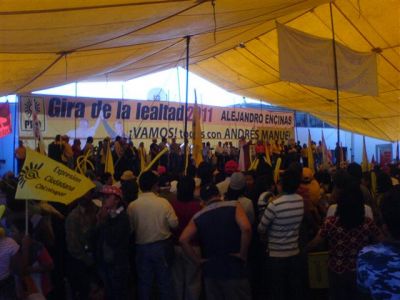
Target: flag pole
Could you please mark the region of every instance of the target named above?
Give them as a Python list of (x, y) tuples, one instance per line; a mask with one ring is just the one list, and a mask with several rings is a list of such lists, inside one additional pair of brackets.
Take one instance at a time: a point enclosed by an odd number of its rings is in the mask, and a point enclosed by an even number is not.
[(25, 199), (25, 235), (28, 235), (29, 233), (29, 220), (28, 205), (28, 201), (29, 200)]
[(330, 10), (331, 27), (332, 31), (332, 44), (333, 50), (334, 68), (335, 82), (336, 92), (336, 103), (337, 123), (337, 142), (339, 146), (340, 144), (340, 113), (339, 92), (338, 71), (337, 65), (336, 46), (333, 15), (332, 6), (332, 2), (331, 0), (329, 4)]
[[(17, 114), (19, 107), (19, 96), (16, 97), (16, 101), (14, 104), (14, 116), (13, 139), (13, 150), (15, 154), (16, 146), (17, 128)], [(13, 159), (13, 173), (14, 171), (16, 175), (17, 174), (15, 165), (16, 163), (16, 158), (14, 154)], [(19, 144), (19, 134), (18, 136), (18, 146)]]
[[(75, 105), (74, 114), (74, 139), (78, 138), (77, 137), (77, 124), (76, 111), (76, 107)], [(75, 100), (77, 97), (78, 89), (77, 82), (75, 82)]]
[(189, 54), (190, 36), (186, 36), (186, 87), (186, 92), (185, 107), (184, 128), (184, 152), (185, 164), (184, 168), (185, 172), (185, 174), (188, 166), (188, 161), (186, 158), (188, 155), (188, 133), (187, 129), (188, 115), (188, 107), (189, 87)]
[[(125, 94), (125, 90), (124, 85), (125, 87), (125, 81), (123, 81), (121, 85), (121, 96), (122, 107), (124, 107)], [(123, 137), (127, 137), (125, 135), (125, 118), (122, 118), (123, 135)], [(131, 140), (132, 139), (129, 139), (129, 143)]]

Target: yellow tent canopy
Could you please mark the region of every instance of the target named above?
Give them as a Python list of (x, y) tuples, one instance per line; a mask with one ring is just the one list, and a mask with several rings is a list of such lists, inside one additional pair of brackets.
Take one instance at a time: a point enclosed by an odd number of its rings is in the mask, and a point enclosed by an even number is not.
[[(272, 0), (268, 1), (252, 0), (217, 0), (213, 1), (189, 0), (88, 0), (84, 1), (22, 0), (6, 0), (0, 2), (0, 95), (22, 93), (82, 80), (125, 80), (174, 67), (185, 65), (186, 36), (191, 35), (190, 52), (191, 71), (215, 83), (229, 91), (293, 109), (311, 113), (332, 125), (336, 125), (336, 114), (335, 91), (281, 81), (279, 77), (277, 38), (275, 21), (317, 36), (331, 38), (329, 2), (325, 0)], [(343, 128), (382, 139), (394, 141), (400, 139), (400, 3), (396, 0), (336, 0), (333, 4), (333, 14), (337, 41), (357, 51), (368, 52), (374, 49), (378, 54), (378, 75), (379, 95), (376, 97), (340, 92), (341, 124)]]

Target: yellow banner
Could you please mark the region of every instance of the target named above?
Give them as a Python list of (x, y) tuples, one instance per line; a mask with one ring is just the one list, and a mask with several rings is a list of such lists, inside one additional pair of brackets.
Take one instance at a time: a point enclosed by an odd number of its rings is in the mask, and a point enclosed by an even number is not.
[[(32, 145), (32, 118), (33, 106), (36, 110), (41, 132), (47, 145), (57, 134), (68, 135), (71, 140), (75, 138), (80, 139), (83, 146), (86, 142), (86, 138), (91, 136), (97, 141), (109, 136), (113, 139), (117, 136), (131, 137), (136, 147), (141, 141), (148, 147), (152, 139), (164, 137), (169, 138), (176, 137), (178, 142), (183, 142), (184, 134), (184, 104), (179, 102), (155, 101), (142, 101), (132, 100), (91, 98), (45, 95), (19, 95), (19, 123), (20, 138), (29, 145)], [(293, 112), (287, 112), (258, 109), (231, 107), (222, 107), (198, 104), (201, 127), (201, 140), (210, 141), (213, 147), (219, 141), (237, 141), (243, 136), (248, 140), (286, 141), (294, 136), (294, 125), (295, 121)], [(192, 122), (196, 113), (194, 104), (189, 104), (188, 111), (188, 121)], [(192, 129), (189, 125), (189, 141), (193, 138)]]
[(86, 192), (95, 187), (94, 183), (82, 175), (70, 169), (64, 165), (53, 160), (39, 153), (27, 148), (26, 159), (23, 167), (18, 178), (18, 185), (15, 199), (29, 199), (38, 200), (59, 202), (67, 205), (68, 204), (84, 195)]

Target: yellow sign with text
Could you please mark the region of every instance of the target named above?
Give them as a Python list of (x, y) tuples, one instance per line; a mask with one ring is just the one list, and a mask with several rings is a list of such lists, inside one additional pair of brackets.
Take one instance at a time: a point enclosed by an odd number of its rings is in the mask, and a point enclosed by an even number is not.
[(46, 156), (27, 148), (26, 159), (18, 178), (18, 185), (15, 199), (29, 199), (47, 201), (52, 201), (62, 203), (66, 205), (81, 197), (90, 190), (95, 187), (94, 183), (84, 176), (70, 169), (64, 165), (51, 159)]

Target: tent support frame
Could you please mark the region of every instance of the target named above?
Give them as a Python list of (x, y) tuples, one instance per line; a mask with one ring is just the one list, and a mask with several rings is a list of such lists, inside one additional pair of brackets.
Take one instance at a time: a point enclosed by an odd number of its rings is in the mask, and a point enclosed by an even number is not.
[(189, 53), (190, 47), (190, 36), (185, 36), (186, 42), (186, 85), (185, 106), (184, 127), (184, 154), (185, 164), (184, 166), (185, 174), (188, 166), (189, 160), (188, 158), (189, 156), (188, 150), (189, 152), (188, 145), (188, 132), (187, 128), (188, 118), (188, 108), (189, 88), (189, 61), (190, 51)]
[[(332, 2), (331, 0), (329, 4), (330, 6), (330, 17), (331, 21), (332, 39), (333, 54), (334, 64), (335, 85), (336, 89), (336, 103), (337, 123), (337, 144), (340, 148), (340, 103), (339, 90), (338, 69), (337, 65), (336, 48), (336, 43), (334, 25), (332, 6)], [(339, 164), (336, 165), (339, 166)]]

